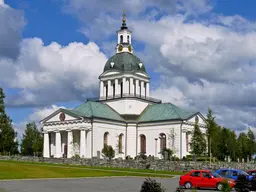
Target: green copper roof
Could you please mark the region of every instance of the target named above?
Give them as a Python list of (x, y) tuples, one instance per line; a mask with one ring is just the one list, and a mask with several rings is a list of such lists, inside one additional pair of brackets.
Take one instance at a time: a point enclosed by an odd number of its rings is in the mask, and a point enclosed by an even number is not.
[[(138, 57), (130, 53), (126, 52), (121, 52), (123, 53), (117, 53), (109, 59), (106, 63), (104, 69), (104, 73), (105, 71), (114, 70), (118, 70), (124, 72), (141, 71), (146, 73), (146, 70), (144, 64)], [(111, 65), (112, 61), (114, 63), (113, 68)], [(140, 68), (139, 63), (142, 63), (142, 65)]]
[(138, 119), (139, 122), (153, 122), (157, 121), (174, 120), (184, 120), (190, 117), (196, 113), (186, 111), (170, 103), (164, 103), (160, 104), (157, 104), (149, 105), (144, 111)]
[(91, 118), (93, 117), (107, 119), (119, 121), (124, 121), (124, 119), (115, 111), (107, 105), (99, 102), (87, 101), (89, 102), (84, 103), (80, 105), (74, 109), (70, 110), (73, 113), (77, 114), (77, 115), (86, 117)]

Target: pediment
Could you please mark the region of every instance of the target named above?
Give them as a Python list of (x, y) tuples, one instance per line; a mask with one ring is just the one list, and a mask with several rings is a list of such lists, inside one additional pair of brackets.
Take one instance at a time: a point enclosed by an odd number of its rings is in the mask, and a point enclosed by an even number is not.
[(188, 118), (186, 122), (189, 123), (195, 124), (193, 123), (195, 123), (197, 118), (198, 118), (198, 124), (201, 125), (206, 125), (206, 122), (204, 117), (201, 113), (197, 112), (199, 113), (196, 113), (192, 116)]
[(41, 119), (41, 123), (57, 122), (70, 121), (78, 120), (82, 119), (82, 116), (80, 116), (68, 110), (64, 109), (62, 109), (62, 108), (58, 110), (53, 113), (42, 120)]

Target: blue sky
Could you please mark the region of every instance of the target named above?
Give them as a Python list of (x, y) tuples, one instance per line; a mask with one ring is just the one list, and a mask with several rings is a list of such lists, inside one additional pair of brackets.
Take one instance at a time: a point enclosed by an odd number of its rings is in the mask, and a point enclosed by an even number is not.
[(256, 46), (255, 23), (256, 15), (254, 9), (256, 2), (252, 0), (245, 1), (233, 0), (193, 0), (189, 3), (183, 0), (179, 0), (176, 4), (174, 0), (156, 2), (152, 0), (146, 1), (121, 1), (111, 0), (107, 3), (99, 0), (93, 2), (85, 0), (36, 0), (32, 1), (24, 0), (5, 0), (1, 8), (1, 0), (0, 1), (0, 27), (6, 29), (0, 38), (10, 45), (10, 50), (19, 49), (16, 54), (0, 50), (0, 65), (2, 69), (0, 82), (6, 94), (7, 112), (13, 120), (16, 128), (22, 133), (25, 123), (33, 120), (37, 121), (60, 107), (72, 108), (80, 103), (90, 96), (97, 96), (98, 90), (98, 77), (107, 59), (113, 54), (116, 40), (116, 31), (120, 26), (122, 9), (127, 9), (127, 24), (133, 31), (133, 44), (137, 55), (144, 61), (151, 78), (151, 95), (159, 98), (166, 102), (171, 102), (185, 109), (200, 111), (205, 115), (208, 106), (212, 108), (219, 123), (238, 132), (246, 130), (248, 126), (255, 128), (255, 108), (256, 103), (254, 99), (256, 95), (254, 74), (256, 59)]

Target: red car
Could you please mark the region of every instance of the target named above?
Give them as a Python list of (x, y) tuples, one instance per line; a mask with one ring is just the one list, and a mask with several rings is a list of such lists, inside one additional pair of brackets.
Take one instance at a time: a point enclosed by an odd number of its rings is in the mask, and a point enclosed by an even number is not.
[(223, 186), (223, 183), (227, 181), (231, 188), (233, 188), (235, 184), (235, 181), (230, 179), (226, 179), (222, 177), (213, 171), (207, 170), (194, 170), (180, 177), (179, 185), (188, 189), (191, 188), (212, 188), (220, 190), (222, 190)]

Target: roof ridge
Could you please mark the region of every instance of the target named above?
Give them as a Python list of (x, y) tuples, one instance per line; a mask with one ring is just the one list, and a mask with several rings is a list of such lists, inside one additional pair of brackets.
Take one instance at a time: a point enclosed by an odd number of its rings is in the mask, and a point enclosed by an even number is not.
[[(87, 103), (89, 104), (89, 108), (91, 112), (91, 117), (94, 117), (94, 111), (93, 111), (91, 103), (94, 101), (88, 101)], [(95, 101), (95, 103), (96, 103), (96, 102)]]

